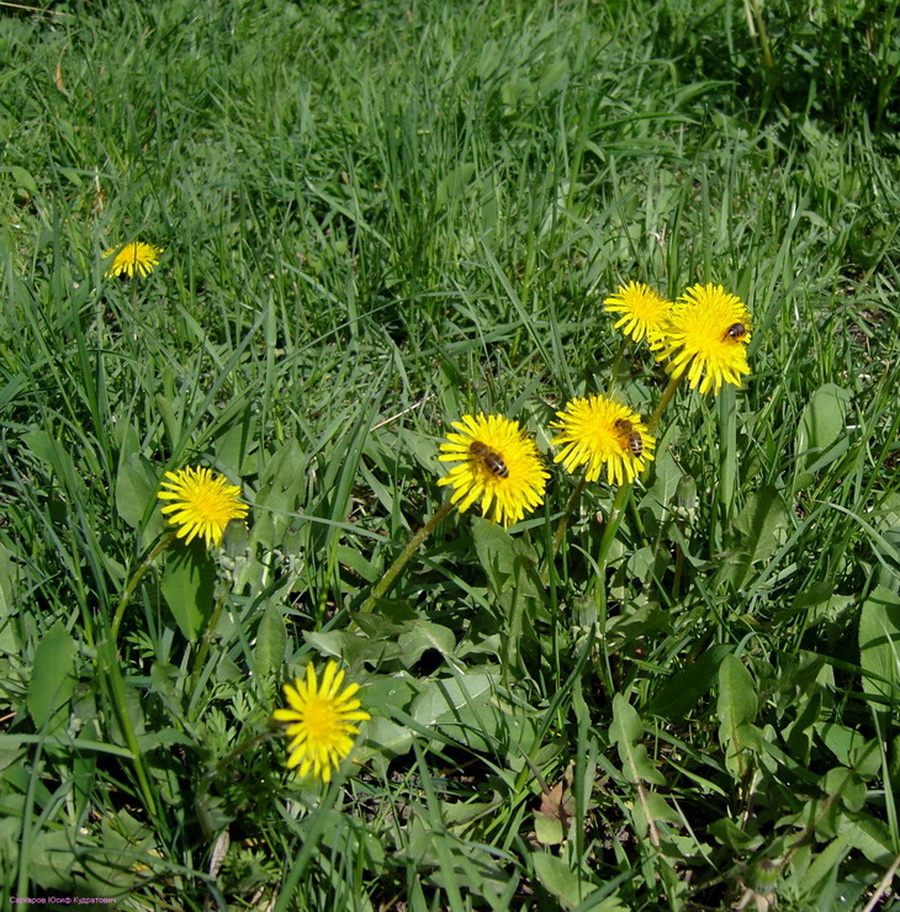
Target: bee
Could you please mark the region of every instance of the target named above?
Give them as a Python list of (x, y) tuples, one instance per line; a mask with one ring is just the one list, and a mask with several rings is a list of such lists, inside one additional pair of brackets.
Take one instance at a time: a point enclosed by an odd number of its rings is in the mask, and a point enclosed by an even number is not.
[(492, 474), (500, 478), (506, 478), (510, 475), (508, 468), (500, 455), (480, 441), (475, 440), (470, 444), (469, 451), (474, 458), (479, 462)]
[(643, 440), (639, 431), (635, 430), (633, 424), (626, 419), (620, 419), (615, 420), (614, 425), (629, 448), (635, 457), (640, 457), (643, 452)]
[(738, 340), (744, 337), (747, 333), (747, 328), (741, 323), (734, 323), (728, 328), (723, 336), (723, 341), (729, 338), (734, 340)]

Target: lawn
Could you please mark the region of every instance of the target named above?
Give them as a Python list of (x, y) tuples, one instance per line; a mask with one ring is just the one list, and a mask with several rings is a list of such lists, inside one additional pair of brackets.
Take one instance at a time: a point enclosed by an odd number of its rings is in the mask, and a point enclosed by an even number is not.
[(899, 0), (714, 0), (290, 2), (286, 0), (83, 1), (40, 10), (0, 3), (0, 455), (0, 902), (132, 909), (399, 912), (542, 910), (900, 910), (893, 879), (900, 861), (900, 481), (900, 314)]

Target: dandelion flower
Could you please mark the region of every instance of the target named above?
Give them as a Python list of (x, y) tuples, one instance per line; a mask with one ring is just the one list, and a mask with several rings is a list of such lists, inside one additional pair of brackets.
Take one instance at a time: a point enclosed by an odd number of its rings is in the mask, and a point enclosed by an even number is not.
[(668, 332), (662, 352), (657, 357), (657, 361), (672, 356), (668, 369), (673, 377), (679, 377), (686, 372), (691, 389), (698, 387), (703, 395), (711, 389), (717, 394), (724, 381), (740, 387), (742, 374), (750, 374), (745, 348), (751, 337), (751, 323), (748, 311), (739, 298), (726, 292), (722, 285), (704, 284), (689, 287), (672, 307)]
[(239, 500), (240, 487), (228, 484), (225, 477), (214, 475), (210, 469), (189, 467), (175, 472), (166, 471), (165, 476), (171, 481), (162, 481), (162, 488), (157, 495), (159, 499), (173, 502), (161, 508), (168, 520), (178, 526), (177, 536), (189, 543), (198, 535), (205, 539), (207, 546), (211, 544), (219, 545), (226, 527), (232, 519), (242, 519), (248, 513), (248, 507)]
[(598, 479), (605, 463), (609, 482), (616, 485), (632, 482), (653, 458), (654, 440), (638, 415), (626, 406), (606, 397), (595, 394), (587, 398), (575, 398), (567, 404), (565, 410), (557, 413), (559, 420), (551, 423), (551, 427), (562, 431), (550, 441), (555, 445), (564, 445), (553, 461), (562, 463), (570, 474), (583, 465), (587, 466), (585, 480), (590, 482)]
[(134, 277), (136, 273), (143, 277), (148, 277), (159, 261), (163, 249), (141, 242), (133, 242), (120, 247), (110, 248), (103, 253), (103, 259), (114, 256), (105, 273), (106, 277), (125, 276), (130, 279)]
[(450, 484), (455, 488), (450, 500), (462, 513), (481, 498), (482, 514), (507, 527), (521, 519), (542, 502), (543, 494), (549, 474), (544, 470), (534, 441), (523, 431), (518, 423), (502, 416), (478, 414), (464, 415), (460, 421), (450, 423), (460, 433), (448, 433), (446, 442), (441, 444), (439, 460), (460, 463), (450, 469), (449, 473), (437, 482), (441, 485)]
[(652, 347), (665, 337), (668, 314), (671, 303), (660, 296), (647, 285), (631, 282), (626, 286), (620, 286), (615, 294), (605, 299), (603, 303), (604, 309), (609, 313), (622, 313), (623, 315), (613, 326), (617, 329), (622, 328), (622, 332), (636, 342), (642, 341), (646, 337), (648, 342)]
[(306, 680), (296, 679), (294, 685), (286, 684), (283, 689), (290, 708), (274, 710), (273, 718), (276, 722), (287, 723), (285, 734), (291, 738), (287, 768), (292, 769), (299, 766), (299, 776), (310, 774), (327, 785), (333, 772), (350, 753), (359, 730), (353, 723), (371, 719), (370, 714), (360, 708), (360, 701), (354, 697), (360, 686), (354, 682), (341, 689), (345, 676), (344, 670), (339, 670), (337, 661), (331, 660), (327, 663), (320, 685), (312, 662), (307, 665)]

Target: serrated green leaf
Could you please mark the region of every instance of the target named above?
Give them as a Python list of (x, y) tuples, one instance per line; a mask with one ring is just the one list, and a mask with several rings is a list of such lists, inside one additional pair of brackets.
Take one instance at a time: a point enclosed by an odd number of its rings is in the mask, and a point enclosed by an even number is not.
[(507, 668), (518, 673), (524, 671), (521, 656), (521, 643), (524, 636), (532, 634), (532, 619), (544, 611), (543, 588), (536, 570), (536, 556), (527, 543), (512, 538), (507, 531), (495, 523), (482, 519), (474, 519), (472, 523), (473, 535), (480, 563), (488, 578), (492, 600), (498, 605), (505, 619), (502, 657)]
[(472, 522), (472, 533), (480, 565), (484, 570), (494, 592), (498, 593), (506, 589), (513, 574), (515, 561), (514, 541), (510, 534), (501, 526), (495, 523), (475, 517)]
[(136, 739), (141, 752), (147, 752), (157, 749), (162, 746), (168, 747), (174, 744), (188, 746), (195, 746), (196, 742), (193, 738), (182, 731), (174, 728), (159, 729), (141, 735)]
[(625, 777), (633, 784), (638, 785), (643, 781), (654, 784), (665, 784), (665, 778), (649, 759), (645, 745), (637, 743), (644, 735), (644, 729), (638, 713), (621, 694), (617, 693), (613, 700), (613, 721), (609, 730), (610, 740), (616, 744)]
[(129, 457), (120, 461), (115, 488), (116, 508), (119, 515), (132, 529), (139, 529), (149, 506), (157, 501), (158, 481), (152, 474), (148, 473), (146, 462), (140, 453), (132, 453)]
[(416, 619), (409, 625), (409, 629), (398, 637), (398, 644), (404, 665), (408, 668), (415, 664), (428, 649), (433, 649), (444, 656), (453, 654), (456, 643), (453, 631), (446, 627), (432, 622)]
[(671, 720), (682, 718), (690, 712), (702, 696), (709, 692), (717, 680), (719, 667), (725, 656), (731, 653), (731, 647), (721, 644), (714, 644), (703, 652), (696, 661), (666, 681), (651, 701), (647, 709), (647, 714), (658, 715)]
[[(814, 480), (816, 474), (812, 470), (813, 464), (819, 461), (819, 455), (845, 433), (847, 411), (853, 394), (849, 391), (832, 383), (826, 383), (813, 393), (802, 414), (795, 439), (795, 450), (797, 457), (794, 489), (805, 486)], [(824, 466), (818, 465), (817, 471)]]
[(602, 888), (598, 888), (582, 877), (562, 858), (548, 853), (536, 853), (531, 856), (536, 877), (542, 886), (555, 897), (564, 909), (572, 909), (579, 907), (595, 912), (628, 912), (615, 895), (605, 897), (594, 902), (587, 903), (590, 896)]
[(197, 539), (186, 547), (180, 542), (175, 542), (170, 550), (162, 575), (161, 590), (175, 620), (184, 636), (192, 643), (199, 637), (212, 610), (216, 574), (213, 562), (202, 541)]
[(293, 520), (292, 514), (296, 511), (306, 484), (307, 457), (299, 442), (290, 438), (266, 464), (261, 473), (259, 488), (254, 500), (257, 518), (254, 528), (254, 534), (259, 541), (273, 549), (281, 546), (286, 530)]
[(560, 819), (546, 814), (535, 812), (533, 816), (534, 824), (534, 833), (536, 841), (542, 845), (557, 845), (562, 842), (566, 834)]
[(38, 832), (29, 843), (29, 874), (33, 881), (40, 884), (45, 889), (69, 893), (75, 890), (75, 879), (72, 869), (71, 836), (64, 830), (53, 830), (45, 829)]
[(248, 457), (256, 450), (258, 437), (257, 430), (258, 419), (256, 409), (248, 406), (240, 409), (239, 414), (232, 419), (233, 423), (225, 431), (220, 434), (215, 443), (216, 464), (226, 468), (237, 477), (246, 474)]
[(769, 558), (786, 540), (791, 525), (790, 512), (780, 492), (773, 486), (764, 486), (748, 498), (746, 504), (734, 521), (735, 528), (741, 533), (740, 548), (750, 564)]
[(758, 709), (758, 702), (752, 677), (741, 661), (735, 655), (727, 655), (723, 660), (719, 669), (719, 695), (717, 703), (717, 715), (720, 722), (719, 733), (719, 740), (726, 753), (726, 765), (736, 778), (742, 778), (746, 769), (742, 751), (752, 746), (748, 741), (748, 726), (752, 726)]
[(379, 775), (387, 776), (388, 766), (391, 760), (408, 752), (412, 748), (413, 731), (407, 727), (380, 716), (374, 716), (365, 725), (365, 739), (358, 742), (353, 754), (354, 759), (360, 762), (371, 762)]
[(886, 869), (890, 864), (895, 856), (895, 845), (889, 829), (883, 822), (864, 814), (848, 815), (849, 824), (846, 830), (847, 837), (851, 845), (862, 853), (868, 860), (882, 868)]
[(819, 723), (814, 727), (816, 732), (842, 765), (851, 766), (851, 753), (866, 742), (865, 736), (856, 730), (831, 722)]
[(588, 892), (592, 892), (593, 888), (580, 877), (562, 858), (546, 853), (533, 853), (532, 860), (536, 877), (543, 887), (550, 893), (566, 908), (573, 908), (583, 902)]
[(867, 792), (865, 785), (853, 771), (843, 767), (837, 767), (828, 771), (822, 780), (822, 788), (827, 795), (835, 797), (848, 811), (859, 811), (865, 804)]
[(679, 823), (681, 818), (677, 811), (669, 805), (664, 796), (657, 792), (644, 789), (633, 803), (632, 813), (635, 833), (638, 838), (643, 838), (649, 831), (651, 822), (655, 825), (657, 821)]
[(356, 549), (339, 543), (335, 549), (335, 558), (343, 565), (347, 567), (368, 583), (375, 583), (383, 574), (383, 568), (374, 565), (370, 562)]
[[(20, 565), (14, 557), (14, 553), (0, 543), (0, 621), (5, 621), (18, 610), (19, 603), (16, 595), (20, 576)], [(18, 650), (13, 647), (18, 643), (19, 637), (15, 625), (0, 623), (0, 649), (6, 652), (13, 652)]]
[(409, 713), (414, 699), (421, 693), (423, 684), (405, 673), (397, 675), (387, 676), (377, 676), (367, 681), (364, 687), (365, 701), (367, 705), (381, 708), (386, 715), (393, 709), (399, 710), (405, 713)]
[(753, 836), (745, 832), (728, 818), (722, 818), (709, 825), (708, 832), (712, 835), (722, 844), (737, 852), (744, 852), (754, 849), (760, 845), (762, 838), (758, 835)]
[(255, 673), (261, 678), (265, 678), (281, 667), (284, 661), (287, 636), (286, 626), (279, 606), (271, 602), (264, 611), (258, 628), (254, 654)]
[(495, 685), (492, 676), (479, 673), (470, 673), (454, 678), (443, 678), (427, 682), (413, 704), (411, 714), (418, 723), (426, 727), (433, 725), (446, 713), (453, 712), (463, 706), (470, 705), (476, 702), (487, 702), (494, 690)]
[(822, 887), (828, 878), (834, 878), (842, 860), (850, 850), (848, 833), (841, 833), (825, 846), (817, 846), (814, 859), (801, 878), (799, 884), (803, 890), (814, 895), (816, 890)]
[(4, 171), (8, 172), (11, 182), (16, 186), (25, 190), (30, 194), (35, 196), (38, 192), (38, 187), (35, 179), (31, 173), (21, 166), (13, 165), (8, 165), (0, 168), (0, 172)]
[(864, 671), (862, 679), (863, 689), (866, 693), (883, 697), (895, 704), (900, 698), (900, 596), (879, 585), (863, 603), (860, 611), (859, 634), (860, 663)]
[(439, 181), (435, 190), (435, 200), (438, 207), (442, 210), (446, 208), (448, 201), (454, 200), (467, 194), (470, 182), (476, 170), (475, 164), (470, 163), (463, 163), (454, 168)]
[(74, 691), (76, 681), (74, 662), (76, 651), (76, 643), (62, 622), (57, 622), (40, 641), (36, 649), (26, 702), (29, 714), (36, 728), (40, 730), (46, 726), (45, 733), (51, 735), (66, 725), (68, 715), (65, 710)]
[[(352, 632), (344, 630), (335, 631), (304, 631), (303, 636), (305, 641), (317, 651), (341, 659), (347, 666), (355, 666), (371, 656), (373, 651), (373, 641)], [(377, 640), (377, 655), (380, 662), (396, 660), (400, 654), (400, 648), (396, 641), (386, 640)]]

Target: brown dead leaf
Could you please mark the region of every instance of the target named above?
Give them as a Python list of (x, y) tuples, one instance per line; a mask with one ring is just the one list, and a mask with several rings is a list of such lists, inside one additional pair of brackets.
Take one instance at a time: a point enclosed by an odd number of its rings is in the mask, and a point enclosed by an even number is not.
[(571, 795), (565, 795), (565, 782), (561, 780), (550, 788), (549, 792), (542, 792), (539, 813), (557, 820), (564, 826), (572, 815), (572, 800)]

